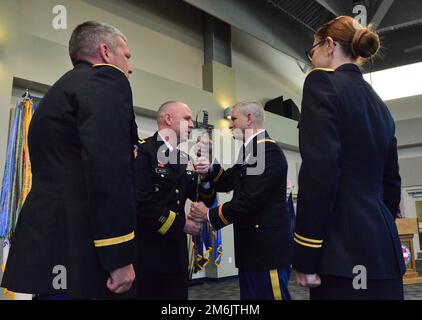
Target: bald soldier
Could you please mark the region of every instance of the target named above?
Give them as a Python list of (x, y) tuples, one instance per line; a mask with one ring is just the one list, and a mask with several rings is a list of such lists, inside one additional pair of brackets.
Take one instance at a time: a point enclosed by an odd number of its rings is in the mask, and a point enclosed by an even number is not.
[(286, 201), (287, 162), (282, 150), (276, 142), (271, 138), (263, 127), (264, 119), (264, 110), (258, 102), (242, 102), (235, 105), (232, 110), (230, 127), (233, 137), (243, 143), (237, 162), (232, 168), (225, 170), (218, 164), (212, 167), (212, 171), (207, 178), (219, 193), (233, 191), (232, 200), (212, 209), (208, 209), (201, 203), (192, 204), (189, 216), (196, 221), (200, 222), (208, 219), (215, 229), (220, 229), (230, 224), (234, 226), (235, 256), (235, 261), (239, 271), (240, 296), (241, 300), (290, 300), (288, 286), (292, 249), (292, 236), (290, 228), (290, 219), (287, 212)]
[[(187, 234), (196, 235), (200, 232), (200, 224), (190, 219), (186, 219), (184, 210), (186, 199), (196, 200), (197, 180), (192, 161), (187, 154), (178, 150), (178, 145), (187, 140), (193, 128), (192, 111), (186, 104), (176, 101), (167, 101), (159, 109), (157, 118), (158, 132), (140, 143), (136, 165), (138, 220), (137, 228), (138, 254), (137, 277), (138, 299), (147, 300), (188, 300), (188, 263)], [(212, 189), (207, 190), (199, 186), (199, 192), (206, 205), (201, 202), (204, 206), (214, 204)], [(205, 163), (204, 167), (198, 166), (203, 171), (207, 171), (209, 166)]]

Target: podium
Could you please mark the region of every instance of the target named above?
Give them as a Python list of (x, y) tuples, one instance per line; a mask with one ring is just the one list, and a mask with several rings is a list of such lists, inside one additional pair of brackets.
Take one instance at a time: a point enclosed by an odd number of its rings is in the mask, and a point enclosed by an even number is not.
[(413, 284), (422, 283), (422, 279), (419, 275), (416, 270), (415, 256), (413, 242), (414, 236), (419, 233), (418, 222), (416, 218), (411, 218), (407, 219), (401, 218), (403, 219), (396, 219), (396, 223), (402, 246), (403, 255), (405, 260), (406, 266), (406, 271), (403, 277), (403, 284)]

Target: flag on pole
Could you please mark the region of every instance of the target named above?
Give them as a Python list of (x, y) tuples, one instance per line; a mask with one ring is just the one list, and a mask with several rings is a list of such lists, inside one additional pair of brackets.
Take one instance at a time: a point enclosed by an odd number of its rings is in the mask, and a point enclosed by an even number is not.
[(210, 222), (205, 222), (203, 228), (202, 234), (198, 243), (197, 253), (196, 266), (196, 272), (200, 272), (208, 265), (210, 258), (210, 253), (213, 251), (211, 233), (211, 229), (212, 229), (209, 223)]
[[(211, 241), (211, 245), (213, 249), (214, 255), (214, 264), (218, 267), (220, 266), (222, 258), (223, 250), (222, 245), (222, 241), (221, 230), (215, 230), (215, 229), (211, 227), (210, 229)], [(216, 195), (215, 203), (212, 206), (212, 208), (218, 207), (219, 204), (218, 199), (218, 195)]]
[[(6, 160), (0, 198), (0, 239), (4, 239), (2, 248), (3, 252), (2, 271), (4, 272), (11, 243), (19, 215), (24, 202), (31, 188), (32, 182), (31, 164), (30, 163), (28, 143), (28, 135), (29, 127), (35, 107), (31, 99), (25, 98), (22, 102), (18, 103), (12, 115), (12, 120), (9, 132), (9, 139), (7, 149)], [(32, 295), (26, 295), (16, 294), (5, 289), (3, 294), (12, 299), (30, 299)]]
[(214, 262), (217, 267), (219, 267), (221, 263), (223, 253), (222, 240), (221, 234), (221, 230), (214, 230), (213, 233), (214, 243), (213, 245), (215, 249), (214, 252)]
[[(222, 243), (221, 230), (215, 230), (208, 221), (203, 224), (203, 229), (200, 235), (195, 238), (195, 242), (189, 239), (189, 247), (192, 247), (193, 252), (192, 253), (189, 265), (193, 273), (197, 273), (202, 271), (209, 263), (211, 259), (211, 255), (214, 251), (214, 256), (213, 256), (215, 265), (219, 268), (223, 252), (222, 247)], [(210, 208), (218, 207), (218, 198), (216, 195), (216, 199), (214, 203)]]
[(14, 201), (12, 200), (13, 196), (13, 188), (15, 177), (16, 157), (16, 153), (18, 134), (18, 126), (20, 115), (20, 107), (18, 103), (15, 110), (14, 115), (11, 127), (10, 126), (9, 139), (7, 149), (6, 160), (0, 199), (0, 239), (8, 238), (11, 224), (12, 212), (16, 209)]

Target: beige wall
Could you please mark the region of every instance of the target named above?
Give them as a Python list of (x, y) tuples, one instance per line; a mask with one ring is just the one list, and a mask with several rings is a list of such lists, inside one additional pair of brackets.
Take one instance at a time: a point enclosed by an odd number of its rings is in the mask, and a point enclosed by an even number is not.
[[(277, 76), (265, 70), (261, 64), (241, 54), (234, 54), (233, 67), (236, 72), (236, 96), (238, 101), (249, 100), (256, 100), (263, 104), (268, 100), (282, 96), (286, 99), (292, 98), (300, 109), (300, 92), (291, 90), (284, 82), (280, 80), (280, 76)], [(281, 117), (272, 113), (266, 112), (265, 117), (266, 117), (265, 124), (271, 136), (281, 142), (294, 146), (298, 146), (298, 135), (297, 122), (286, 118)]]
[[(78, 24), (87, 20), (99, 19), (115, 25), (127, 36), (134, 59), (132, 59), (133, 67), (198, 88), (202, 87), (202, 79), (201, 68), (203, 61), (202, 39), (200, 33), (201, 22), (197, 16), (193, 14), (185, 13), (188, 21), (194, 20), (188, 25), (181, 25), (163, 18), (153, 12), (147, 11), (149, 7), (147, 1), (140, 1), (138, 6), (132, 1), (125, 0), (113, 1), (104, 0), (86, 1), (67, 0), (59, 2), (67, 8), (68, 16), (68, 30), (58, 31), (53, 29), (51, 24), (52, 18), (52, 8), (59, 3), (54, 0), (24, 0), (25, 3), (20, 25), (22, 32), (34, 37), (54, 42), (66, 47), (72, 30)], [(146, 26), (147, 24), (164, 31), (173, 29), (173, 34), (184, 34), (184, 41), (180, 41), (165, 33), (158, 32)], [(148, 22), (156, 20), (155, 24)]]
[[(284, 99), (292, 99), (300, 109), (301, 97), (301, 88), (297, 83), (303, 83), (305, 76), (297, 66), (295, 60), (267, 46), (249, 35), (243, 34), (238, 30), (233, 30), (235, 38), (233, 46), (233, 67), (236, 73), (236, 98), (238, 101), (251, 100), (255, 100), (264, 105), (268, 100), (283, 96)], [(297, 122), (266, 112), (265, 126), (271, 136), (282, 142), (291, 146), (298, 146), (298, 135)], [(300, 156), (298, 152), (285, 150), (286, 157), (289, 163), (289, 172), (288, 177), (297, 187), (296, 170), (297, 164), (300, 164)]]
[[(256, 100), (263, 104), (267, 101), (282, 96), (286, 99), (292, 98), (300, 109), (301, 95), (301, 91), (296, 88), (292, 88), (291, 84), (284, 80), (284, 77), (278, 72), (272, 72), (268, 71), (266, 66), (245, 53), (236, 51), (233, 51), (233, 67), (236, 71), (236, 92), (238, 100)], [(301, 71), (297, 68), (296, 73), (300, 75)], [(290, 74), (283, 74), (287, 78)]]

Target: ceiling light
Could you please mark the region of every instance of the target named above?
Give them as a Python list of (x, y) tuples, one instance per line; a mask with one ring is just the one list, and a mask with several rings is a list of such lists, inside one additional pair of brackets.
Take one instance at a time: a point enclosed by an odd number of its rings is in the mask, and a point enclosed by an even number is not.
[(379, 71), (364, 75), (365, 80), (372, 84), (373, 88), (384, 101), (418, 95), (422, 94), (422, 87), (420, 79), (422, 72), (422, 62), (417, 63)]

